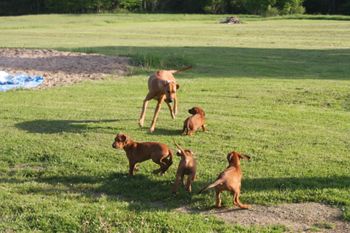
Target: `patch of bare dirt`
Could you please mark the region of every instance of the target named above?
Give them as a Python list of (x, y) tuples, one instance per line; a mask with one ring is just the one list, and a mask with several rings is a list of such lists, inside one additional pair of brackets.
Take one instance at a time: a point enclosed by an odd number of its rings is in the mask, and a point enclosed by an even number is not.
[(39, 75), (44, 77), (44, 83), (39, 88), (43, 88), (62, 85), (72, 84), (86, 80), (98, 80), (102, 79), (108, 75), (112, 75), (119, 76), (127, 74), (129, 59), (125, 57), (103, 56), (105, 55), (66, 52), (62, 52), (54, 50), (24, 49), (0, 49), (0, 70), (3, 70), (11, 74), (22, 73), (26, 73), (30, 75)]
[(253, 205), (251, 209), (247, 210), (235, 209), (215, 209), (208, 211), (199, 211), (188, 209), (186, 206), (176, 209), (181, 212), (192, 213), (199, 213), (207, 215), (213, 215), (224, 220), (225, 222), (243, 225), (258, 225), (262, 226), (273, 225), (283, 225), (287, 227), (290, 232), (327, 232), (341, 233), (350, 232), (350, 223), (342, 220), (342, 210), (327, 205), (316, 203), (296, 203), (292, 204), (285, 204), (274, 206), (269, 206)]

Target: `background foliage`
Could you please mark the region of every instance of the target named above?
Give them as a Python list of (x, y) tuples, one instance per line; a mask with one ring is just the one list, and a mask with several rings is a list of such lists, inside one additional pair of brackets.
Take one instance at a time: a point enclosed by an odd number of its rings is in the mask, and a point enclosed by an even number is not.
[(0, 2), (0, 15), (13, 15), (28, 14), (51, 13), (92, 13), (120, 11), (143, 12), (193, 13), (245, 13), (265, 15), (267, 16), (274, 15), (299, 14), (305, 12), (315, 14), (350, 14), (350, 0), (63, 0), (59, 1), (53, 0), (4, 0)]

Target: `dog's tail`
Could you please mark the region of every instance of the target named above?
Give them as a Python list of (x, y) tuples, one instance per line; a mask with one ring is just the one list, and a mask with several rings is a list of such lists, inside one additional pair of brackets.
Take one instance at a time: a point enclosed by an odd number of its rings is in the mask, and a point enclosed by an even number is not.
[(198, 192), (199, 194), (211, 188), (213, 188), (222, 183), (223, 183), (223, 179), (219, 179), (217, 180), (213, 183), (205, 187)]
[(170, 72), (173, 74), (179, 73), (187, 70), (192, 69), (192, 66), (188, 66), (181, 69), (177, 70), (171, 70)]

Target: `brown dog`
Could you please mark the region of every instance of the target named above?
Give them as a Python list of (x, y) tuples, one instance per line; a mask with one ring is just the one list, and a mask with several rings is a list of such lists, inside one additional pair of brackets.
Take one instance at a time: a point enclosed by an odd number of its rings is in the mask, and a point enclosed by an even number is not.
[[(149, 91), (144, 100), (142, 109), (139, 121), (139, 126), (143, 127), (145, 116), (146, 111), (148, 103), (151, 99), (156, 99), (158, 102), (155, 111), (150, 129), (150, 132), (154, 132), (155, 126), (158, 116), (160, 110), (161, 104), (165, 101), (168, 106), (171, 115), (173, 119), (177, 113), (177, 108), (178, 100), (177, 102), (176, 92), (179, 88), (179, 85), (177, 84), (173, 74), (193, 68), (190, 66), (180, 70), (161, 70), (150, 76), (148, 80), (148, 87)], [(169, 104), (174, 101), (173, 107)]]
[(191, 136), (194, 132), (200, 128), (204, 131), (206, 130), (205, 125), (205, 113), (202, 108), (198, 107), (194, 107), (190, 109), (189, 108), (188, 112), (193, 115), (189, 117), (184, 121), (183, 131), (183, 135), (187, 135)]
[(211, 188), (215, 188), (216, 192), (216, 207), (219, 208), (221, 207), (221, 192), (227, 190), (225, 191), (230, 191), (233, 195), (233, 204), (243, 209), (251, 208), (249, 207), (251, 206), (242, 204), (239, 199), (241, 186), (242, 172), (240, 166), (240, 159), (245, 159), (249, 160), (251, 158), (246, 155), (242, 155), (234, 151), (227, 155), (227, 159), (230, 165), (220, 174), (215, 182), (202, 189), (199, 193)]
[(181, 159), (177, 170), (175, 183), (173, 187), (173, 193), (177, 193), (180, 183), (184, 184), (183, 179), (184, 181), (184, 176), (187, 175), (187, 181), (185, 187), (188, 192), (192, 192), (192, 182), (194, 181), (196, 174), (196, 162), (193, 156), (193, 152), (189, 150), (185, 149), (185, 150), (180, 147), (176, 142), (174, 142), (179, 150), (178, 149), (177, 155), (181, 157)]
[(155, 174), (159, 173), (162, 174), (171, 166), (172, 162), (172, 153), (168, 146), (164, 144), (155, 142), (144, 142), (140, 143), (132, 141), (126, 134), (117, 134), (114, 142), (112, 145), (113, 148), (125, 149), (124, 150), (129, 161), (129, 175), (134, 176), (134, 171), (138, 169), (135, 168), (136, 164), (150, 159), (154, 162), (160, 165), (160, 168), (154, 171)]

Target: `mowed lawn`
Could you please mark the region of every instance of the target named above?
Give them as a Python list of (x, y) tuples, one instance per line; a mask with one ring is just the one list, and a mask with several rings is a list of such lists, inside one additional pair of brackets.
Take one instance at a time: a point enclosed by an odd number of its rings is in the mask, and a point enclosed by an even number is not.
[[(342, 209), (344, 220), (350, 221), (350, 19), (345, 17), (317, 19), (311, 17), (297, 18), (262, 18), (242, 15), (243, 25), (222, 25), (217, 22), (225, 16), (211, 15), (148, 15), (122, 14), (118, 15), (57, 15), (0, 17), (0, 47), (48, 48), (64, 50), (128, 56), (145, 68), (130, 67), (131, 76), (117, 78), (112, 76), (102, 81), (87, 81), (80, 84), (43, 90), (22, 90), (0, 93), (0, 232), (256, 232), (281, 232), (287, 229), (283, 226), (254, 226), (248, 227), (228, 225), (213, 217), (177, 212), (176, 208), (186, 206), (201, 210), (214, 208), (214, 191), (199, 195), (197, 191), (210, 182), (227, 166), (226, 154), (234, 149), (252, 155), (251, 162), (242, 161), (244, 174), (241, 199), (243, 203), (271, 205), (281, 203), (314, 202), (326, 203)], [(157, 166), (150, 162), (142, 163), (136, 177), (127, 177), (128, 164), (124, 151), (112, 149), (111, 145), (117, 132), (124, 132), (137, 141), (157, 141), (166, 143), (175, 151), (174, 140), (195, 152), (198, 163), (198, 176), (193, 188), (194, 192), (191, 196), (182, 189), (177, 196), (170, 194), (179, 158), (175, 157), (175, 163), (163, 177), (151, 174)], [(149, 105), (144, 128), (140, 129), (137, 124), (143, 100), (147, 92), (147, 75), (158, 68), (180, 67), (184, 65), (193, 65), (193, 70), (176, 75), (179, 85), (179, 113), (176, 120), (172, 120), (166, 106), (162, 107), (155, 132), (150, 134), (148, 130), (155, 105), (155, 100)], [(188, 116), (187, 109), (200, 105), (207, 113), (207, 132), (198, 132), (192, 137), (180, 136), (183, 120)], [(223, 198), (224, 206), (232, 208), (232, 198), (226, 193)]]

